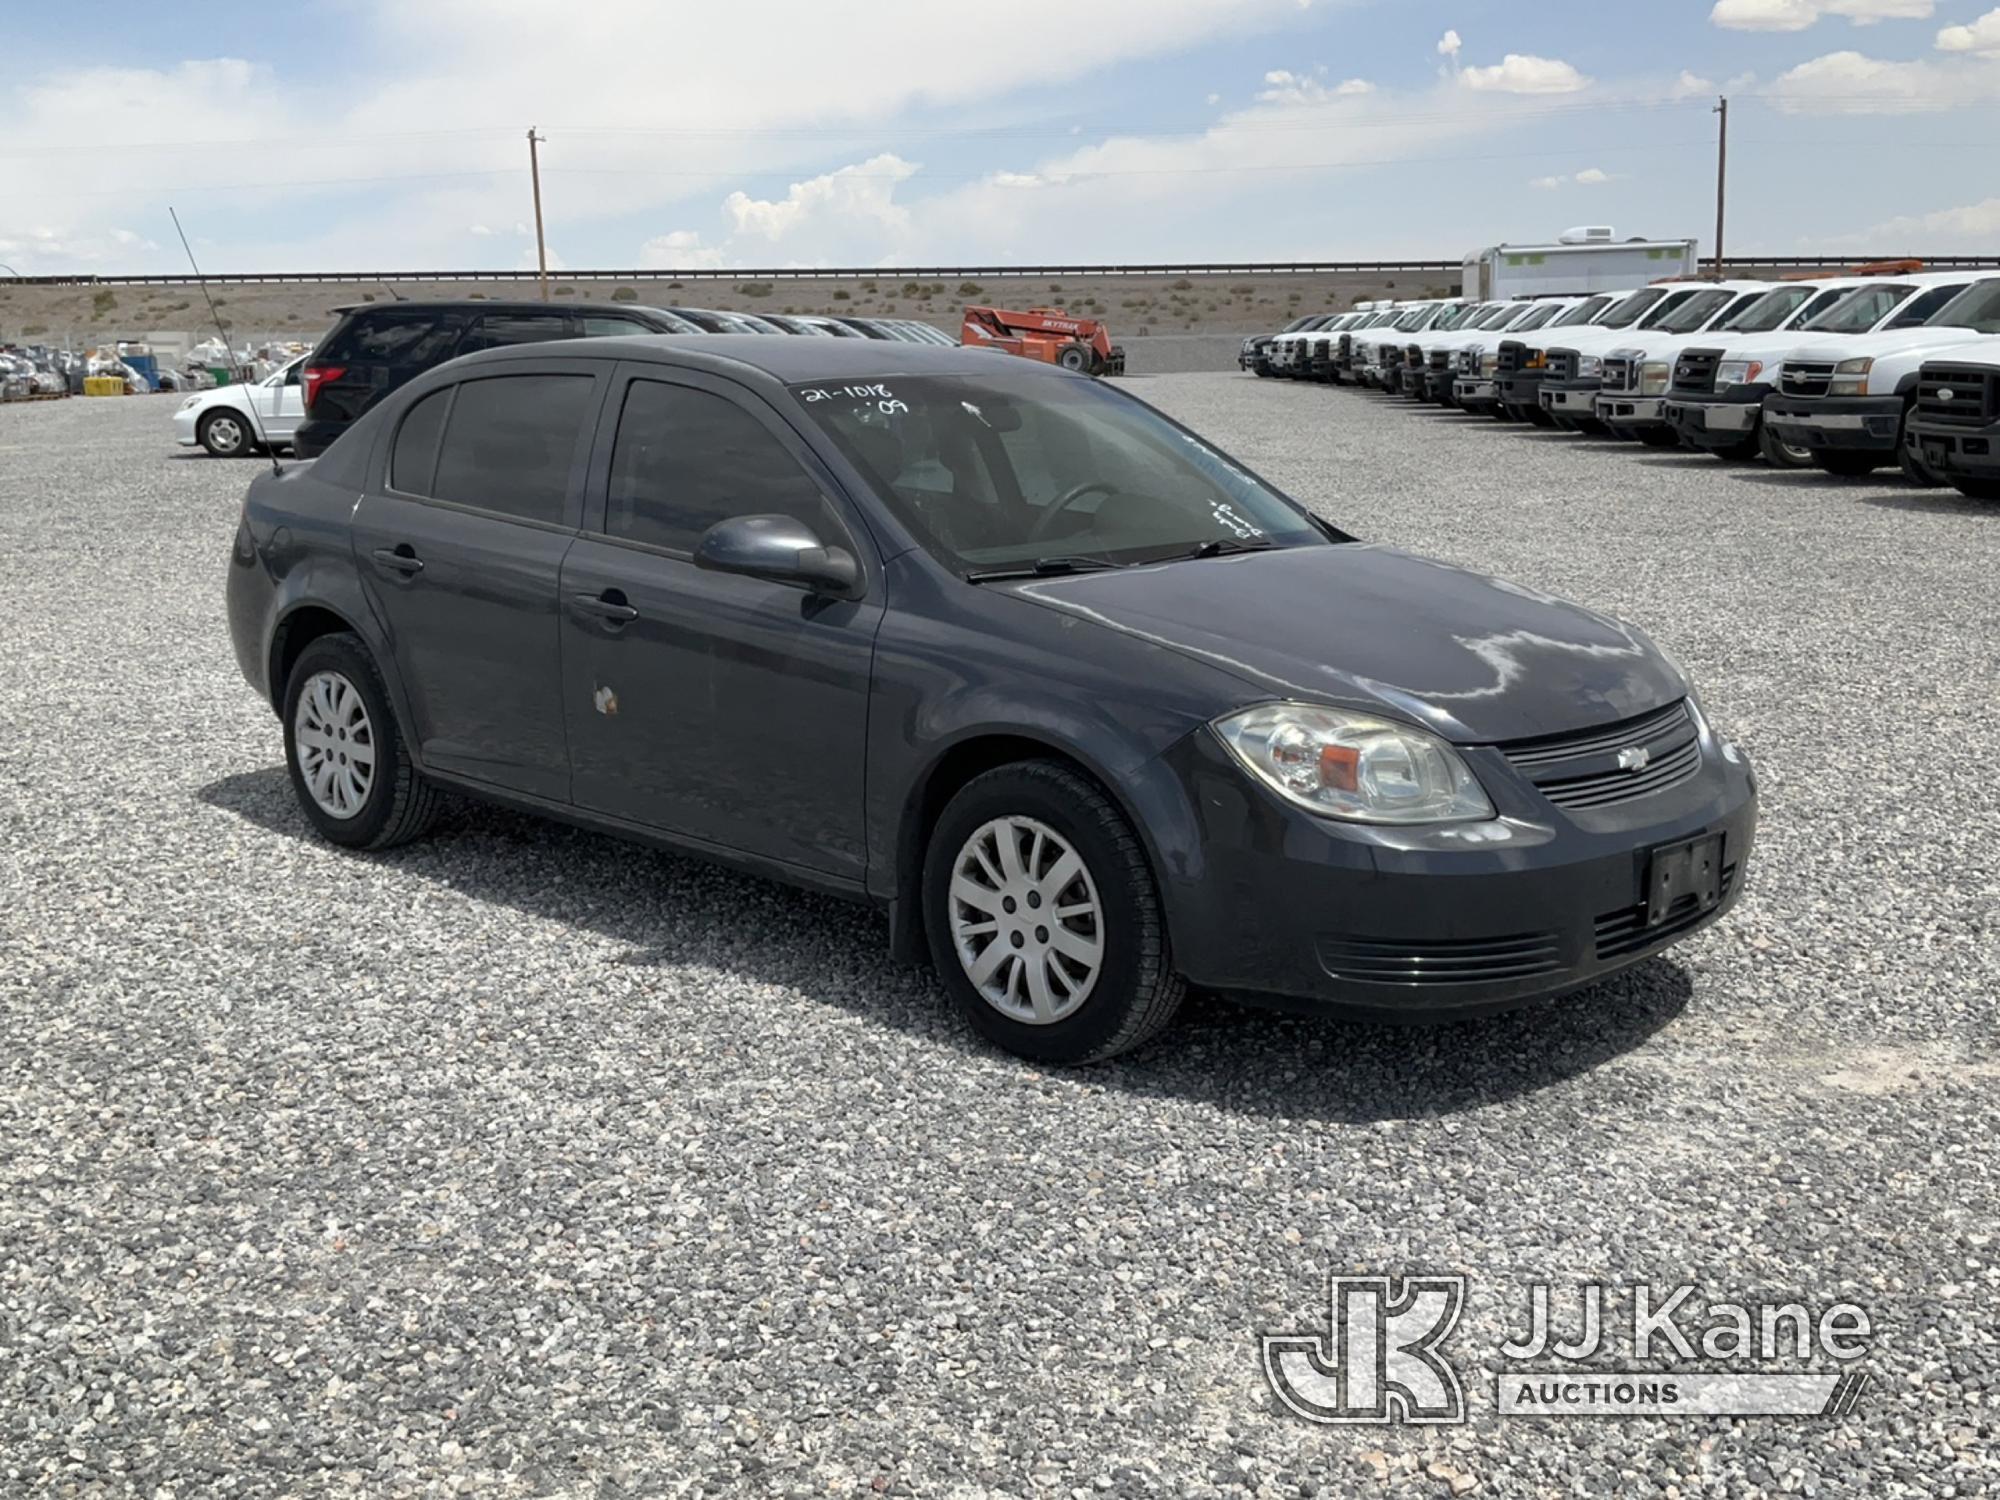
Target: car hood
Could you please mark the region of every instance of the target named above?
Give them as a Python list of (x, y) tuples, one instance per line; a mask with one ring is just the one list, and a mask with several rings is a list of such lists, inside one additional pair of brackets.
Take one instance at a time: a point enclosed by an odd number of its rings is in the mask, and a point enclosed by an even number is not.
[(1874, 333), (1829, 338), (1825, 335), (1814, 335), (1810, 342), (1802, 342), (1787, 351), (1787, 359), (1802, 361), (1836, 361), (1866, 357), (1875, 358), (1919, 350), (1948, 348), (1982, 340), (1986, 336), (1971, 328), (1947, 325), (1923, 325), (1917, 327)]
[(1356, 708), (1418, 723), (1459, 744), (1494, 743), (1616, 722), (1677, 701), (1688, 689), (1671, 663), (1637, 630), (1539, 591), (1388, 547), (1359, 543), (1294, 548), (1036, 580), (1017, 585), (1021, 598), (1169, 648), (1231, 674), (1247, 685), (1242, 703), (1282, 697)]
[(1809, 346), (1843, 344), (1858, 336), (1850, 334), (1806, 333), (1796, 330), (1788, 332), (1779, 330), (1763, 334), (1746, 336), (1719, 335), (1689, 340), (1689, 347), (1720, 348), (1724, 360), (1758, 359), (1769, 363), (1792, 355)]

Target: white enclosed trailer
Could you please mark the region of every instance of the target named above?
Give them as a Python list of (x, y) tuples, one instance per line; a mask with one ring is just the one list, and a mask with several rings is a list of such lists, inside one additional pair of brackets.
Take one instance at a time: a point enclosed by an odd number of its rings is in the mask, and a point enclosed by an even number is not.
[(1467, 299), (1486, 300), (1565, 293), (1576, 294), (1635, 289), (1666, 277), (1693, 275), (1698, 270), (1694, 239), (1653, 240), (1638, 238), (1619, 241), (1609, 226), (1586, 226), (1567, 231), (1555, 243), (1493, 246), (1467, 255), (1463, 263), (1463, 294)]

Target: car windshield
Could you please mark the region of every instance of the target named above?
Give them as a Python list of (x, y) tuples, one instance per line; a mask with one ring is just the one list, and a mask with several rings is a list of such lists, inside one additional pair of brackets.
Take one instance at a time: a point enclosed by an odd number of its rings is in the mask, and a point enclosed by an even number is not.
[(1329, 535), (1287, 500), (1224, 455), (1129, 395), (1094, 382), (1000, 369), (965, 374), (821, 380), (789, 387), (802, 409), (936, 556), (960, 571), (1066, 569), (1076, 565), (1118, 565), (1185, 556), (1196, 551), (1324, 544)]
[(1407, 313), (1397, 320), (1395, 326), (1398, 331), (1416, 331), (1421, 328), (1433, 309), (1416, 309)]
[(1476, 309), (1472, 304), (1459, 304), (1446, 309), (1432, 326), (1432, 331), (1449, 331), (1462, 325)]
[(1589, 323), (1611, 303), (1612, 299), (1607, 296), (1595, 296), (1572, 308), (1555, 321), (1553, 326), (1566, 327)]
[(1631, 326), (1658, 304), (1667, 294), (1666, 288), (1646, 288), (1629, 297), (1606, 315), (1598, 326), (1615, 329), (1619, 329)]
[(1804, 325), (1802, 332), (1860, 333), (1872, 328), (1916, 288), (1907, 283), (1882, 283), (1859, 288), (1828, 310)]
[(1976, 282), (1949, 302), (1933, 316), (1928, 326), (1945, 326), (1969, 328), (1982, 334), (2000, 333), (2000, 278)]
[(1512, 326), (1510, 331), (1522, 332), (1540, 328), (1550, 323), (1561, 306), (1561, 303), (1549, 303), (1536, 308), (1526, 317)]
[(1647, 326), (1669, 333), (1688, 333), (1700, 328), (1731, 300), (1733, 294), (1720, 289), (1711, 289), (1694, 293)]
[(1758, 333), (1777, 329), (1818, 290), (1809, 286), (1786, 286), (1764, 294), (1722, 325), (1727, 330), (1745, 333)]

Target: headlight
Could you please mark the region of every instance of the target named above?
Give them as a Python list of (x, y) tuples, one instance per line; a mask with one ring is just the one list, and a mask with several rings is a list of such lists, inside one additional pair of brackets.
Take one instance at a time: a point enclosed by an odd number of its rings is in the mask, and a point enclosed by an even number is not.
[(1715, 386), (1718, 390), (1749, 383), (1757, 378), (1763, 367), (1761, 361), (1749, 360), (1731, 360), (1719, 363), (1716, 369)]
[(1837, 364), (1829, 388), (1829, 396), (1863, 396), (1868, 394), (1868, 374), (1872, 367), (1873, 359), (1865, 357), (1842, 361)]
[(1298, 703), (1269, 703), (1219, 719), (1214, 726), (1234, 754), (1253, 775), (1294, 804), (1316, 814), (1364, 823), (1411, 824), (1492, 819), (1495, 809), (1456, 750), (1440, 738), (1414, 727), (1343, 710)]
[(1579, 378), (1588, 378), (1601, 376), (1602, 362), (1601, 357), (1585, 355), (1579, 358), (1577, 366), (1577, 374)]
[(1489, 376), (1497, 374), (1498, 358), (1497, 352), (1481, 355), (1480, 364), (1480, 374)]
[(1667, 362), (1649, 361), (1642, 364), (1639, 371), (1639, 392), (1643, 395), (1662, 395), (1670, 385), (1671, 367)]

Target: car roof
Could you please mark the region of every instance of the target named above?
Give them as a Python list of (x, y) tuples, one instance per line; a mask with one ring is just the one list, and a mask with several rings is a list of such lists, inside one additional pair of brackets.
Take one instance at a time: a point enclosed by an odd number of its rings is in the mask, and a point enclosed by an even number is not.
[(692, 368), (734, 367), (753, 369), (784, 383), (825, 379), (859, 380), (902, 375), (948, 375), (994, 371), (1001, 360), (1007, 369), (1069, 378), (1069, 373), (1033, 360), (1015, 358), (992, 349), (897, 340), (833, 340), (778, 334), (718, 334), (626, 336), (539, 342), (486, 350), (453, 361), (449, 368), (518, 360), (585, 357), (669, 364)]
[(644, 303), (576, 301), (566, 298), (559, 304), (534, 300), (502, 300), (479, 298), (453, 298), (449, 299), (401, 299), (389, 302), (356, 303), (337, 306), (332, 310), (335, 314), (450, 310), (495, 311), (506, 313), (578, 313), (618, 315), (661, 310)]

